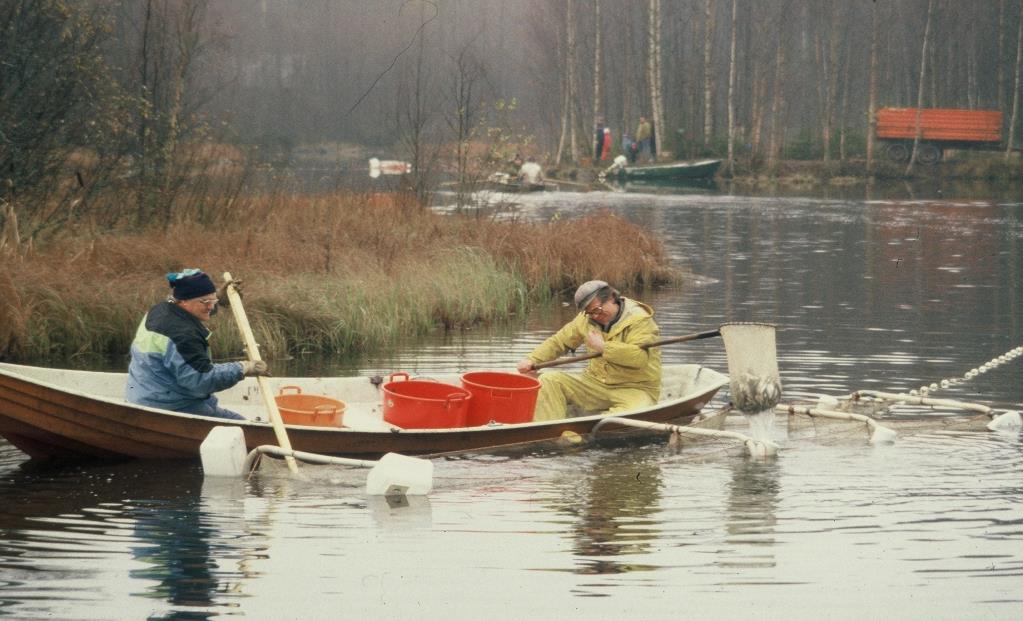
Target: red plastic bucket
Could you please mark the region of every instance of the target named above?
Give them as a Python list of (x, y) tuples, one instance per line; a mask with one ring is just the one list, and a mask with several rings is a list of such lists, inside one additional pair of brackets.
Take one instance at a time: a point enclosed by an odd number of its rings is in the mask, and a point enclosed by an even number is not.
[[(472, 395), (461, 387), (429, 380), (411, 380), (406, 372), (393, 373), (383, 387), (383, 420), (400, 427), (412, 429), (435, 428), (456, 428), (465, 426), (467, 414)], [(400, 377), (405, 377), (403, 381), (395, 381)]]
[(343, 401), (324, 396), (302, 394), (301, 388), (297, 386), (282, 386), (275, 398), (281, 417), (286, 424), (319, 426), (342, 426), (342, 418), (347, 405)]
[(467, 427), (485, 425), (492, 421), (508, 424), (528, 422), (532, 421), (540, 383), (537, 379), (523, 374), (499, 372), (480, 371), (466, 373), (461, 376), (462, 386), (472, 394), (466, 423)]

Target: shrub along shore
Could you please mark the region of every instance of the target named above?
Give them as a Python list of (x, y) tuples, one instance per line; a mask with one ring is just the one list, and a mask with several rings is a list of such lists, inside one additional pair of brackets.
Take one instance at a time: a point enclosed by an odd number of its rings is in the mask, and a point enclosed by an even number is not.
[[(336, 194), (314, 197), (252, 199), (238, 222), (218, 230), (187, 223), (174, 224), (163, 232), (90, 234), (57, 240), (42, 247), (0, 252), (0, 360), (87, 362), (126, 354), (142, 314), (168, 293), (165, 273), (195, 266), (208, 271), (219, 284), (225, 270), (242, 281), (246, 310), (264, 355), (270, 359), (304, 351), (348, 355), (383, 347), (399, 339), (439, 330), (506, 321), (598, 275), (624, 289), (677, 283), (683, 275), (672, 266), (659, 239), (609, 212), (547, 222), (472, 214), (441, 215), (395, 195)], [(221, 317), (212, 341), (215, 358), (240, 357), (242, 344), (236, 330), (226, 329)], [(616, 244), (600, 244), (601, 239), (616, 239)]]

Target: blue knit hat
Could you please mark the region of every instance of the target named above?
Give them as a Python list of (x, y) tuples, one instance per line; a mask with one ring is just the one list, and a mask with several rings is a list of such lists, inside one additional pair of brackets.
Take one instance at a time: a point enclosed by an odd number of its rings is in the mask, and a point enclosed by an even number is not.
[(207, 274), (196, 268), (190, 268), (176, 273), (168, 273), (166, 277), (172, 290), (173, 297), (177, 300), (188, 300), (217, 292), (212, 280)]

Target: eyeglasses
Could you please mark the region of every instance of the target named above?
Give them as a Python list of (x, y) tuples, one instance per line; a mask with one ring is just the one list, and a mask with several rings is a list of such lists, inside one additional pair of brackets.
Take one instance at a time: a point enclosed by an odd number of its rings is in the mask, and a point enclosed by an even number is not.
[(216, 305), (219, 301), (215, 296), (214, 298), (202, 299), (197, 299), (196, 302), (200, 303), (207, 307), (212, 307)]
[(594, 308), (584, 310), (583, 312), (587, 317), (592, 318), (602, 313), (604, 309), (605, 302), (599, 302), (597, 306), (593, 307)]

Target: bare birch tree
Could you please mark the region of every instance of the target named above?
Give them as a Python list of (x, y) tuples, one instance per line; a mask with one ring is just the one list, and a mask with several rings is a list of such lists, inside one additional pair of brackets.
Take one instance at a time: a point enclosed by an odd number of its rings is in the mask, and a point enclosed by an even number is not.
[(457, 177), (456, 194), (456, 208), (460, 209), (468, 203), (471, 193), (476, 187), (482, 173), (477, 166), (472, 166), (470, 161), (472, 144), (477, 135), (484, 112), (483, 91), (487, 81), (486, 69), (472, 48), (475, 38), (466, 44), (452, 60), (453, 74), (451, 80), (449, 94), (449, 105), (445, 111), (445, 120), (456, 141), (455, 164)]
[(561, 133), (555, 158), (555, 162), (560, 164), (564, 157), (564, 146), (567, 139), (569, 143), (569, 160), (573, 163), (578, 163), (578, 151), (576, 107), (578, 103), (577, 52), (576, 38), (577, 30), (575, 11), (575, 0), (566, 0), (565, 27), (565, 43), (563, 51), (564, 62), (561, 128)]
[(781, 111), (783, 96), (783, 82), (786, 72), (786, 56), (785, 52), (786, 46), (783, 38), (779, 37), (776, 42), (774, 74), (770, 126), (768, 153), (768, 167), (770, 171), (776, 170), (782, 141), (783, 125)]
[(709, 147), (713, 139), (714, 119), (713, 99), (715, 71), (713, 65), (713, 52), (714, 30), (715, 25), (713, 0), (704, 0), (704, 16), (703, 65), (703, 144), (705, 148)]
[(875, 137), (877, 122), (876, 118), (877, 102), (878, 75), (878, 8), (876, 3), (871, 3), (871, 35), (868, 82), (868, 109), (867, 113), (868, 129), (866, 139), (866, 163), (868, 174), (872, 174), (874, 170)]
[(130, 3), (121, 5), (123, 28), (130, 33), (129, 24), (136, 29), (126, 46), (138, 46), (126, 55), (125, 66), (131, 67), (132, 74), (123, 77), (126, 88), (134, 89), (138, 105), (132, 122), (135, 144), (131, 154), (135, 162), (133, 177), (136, 207), (135, 222), (140, 227), (159, 225), (165, 228), (171, 224), (176, 195), (186, 184), (197, 163), (181, 147), (186, 136), (199, 134), (202, 130), (193, 120), (198, 95), (195, 88), (195, 78), (202, 58), (212, 43), (207, 32), (207, 0), (147, 0), (141, 6)]
[[(601, 0), (594, 0), (594, 52), (593, 75), (593, 104), (592, 123), (595, 133), (602, 118), (602, 94), (601, 90), (602, 68), (602, 30), (601, 7)], [(596, 163), (598, 157), (595, 149), (594, 156), (594, 163)]]
[(668, 134), (665, 125), (661, 63), (662, 48), (661, 43), (661, 31), (662, 25), (660, 0), (649, 0), (648, 29), (648, 83), (650, 91), (651, 117), (658, 147), (656, 151), (663, 151), (663, 141)]
[(822, 161), (829, 162), (831, 158), (831, 146), (835, 120), (835, 103), (838, 77), (837, 56), (838, 35), (834, 32), (838, 8), (828, 2), (812, 5), (819, 13), (815, 16), (814, 39), (814, 50), (819, 76), (816, 82), (821, 131), (821, 141)]
[(997, 50), (996, 71), (997, 93), (997, 105), (998, 109), (1003, 110), (1006, 97), (1005, 88), (1006, 83), (1004, 65), (1005, 33), (1005, 19), (1006, 11), (1005, 0), (999, 0), (998, 7), (997, 30)]
[(734, 174), (735, 117), (735, 108), (736, 66), (737, 62), (736, 53), (737, 19), (737, 0), (732, 0), (731, 7), (730, 38), (729, 71), (727, 99), (728, 134), (727, 157), (727, 166), (729, 175)]
[(915, 164), (919, 147), (922, 132), (921, 117), (921, 112), (923, 105), (923, 100), (925, 89), (925, 81), (929, 41), (933, 10), (934, 0), (928, 0), (926, 19), (921, 52), (921, 58), (918, 89), (916, 107), (916, 128), (912, 150), (908, 164), (905, 173), (907, 176), (911, 175)]
[[(395, 120), (401, 143), (404, 147), (411, 164), (410, 182), (406, 189), (415, 197), (417, 207), (424, 208), (428, 205), (432, 193), (433, 181), (438, 154), (437, 141), (432, 139), (437, 112), (433, 104), (436, 98), (432, 85), (433, 81), (428, 66), (426, 39), (426, 30), (419, 29), (416, 52), (406, 68), (406, 78), (399, 83), (396, 101)], [(428, 23), (425, 10), (420, 10), (420, 25)]]
[(1008, 160), (1012, 152), (1014, 143), (1014, 137), (1017, 125), (1020, 104), (1021, 76), (1021, 66), (1023, 66), (1023, 3), (1021, 3), (1018, 23), (1016, 55), (1014, 69), (1014, 84), (1012, 110), (1011, 117), (1008, 128), (1008, 133), (1006, 144), (1005, 159)]

